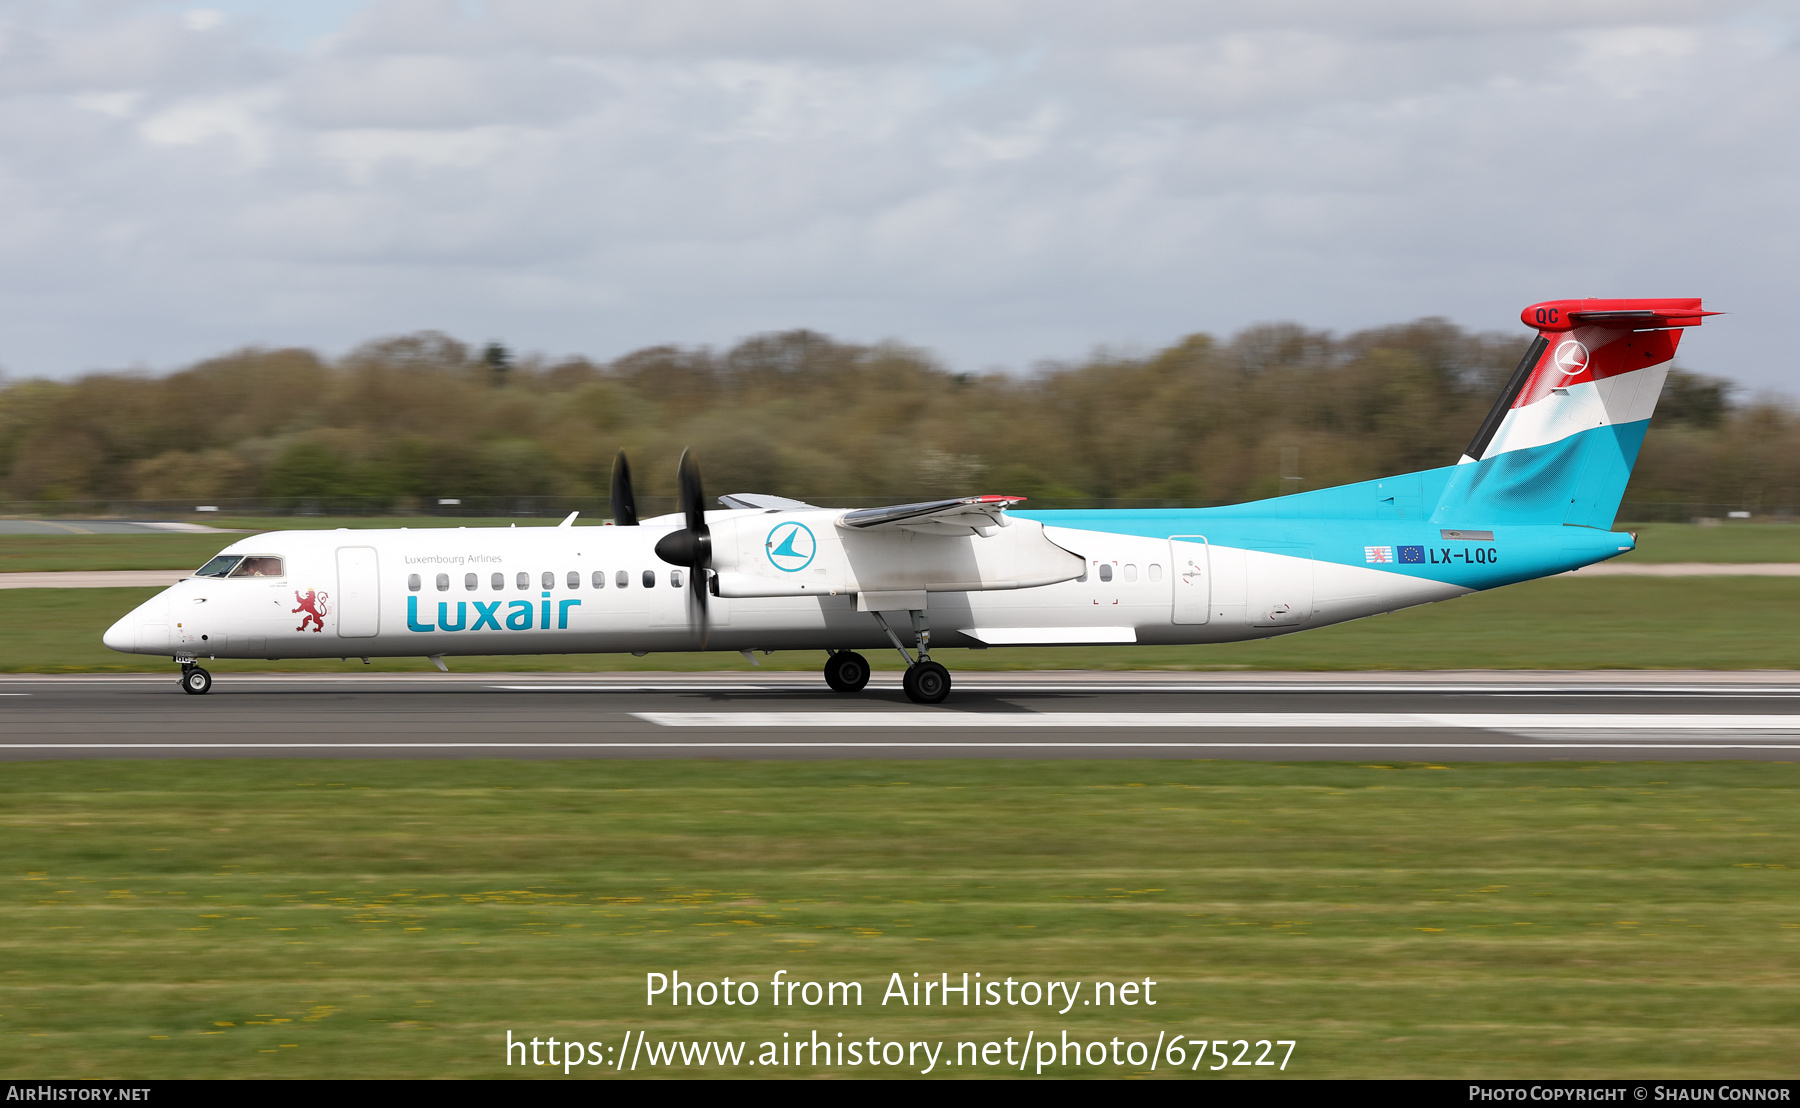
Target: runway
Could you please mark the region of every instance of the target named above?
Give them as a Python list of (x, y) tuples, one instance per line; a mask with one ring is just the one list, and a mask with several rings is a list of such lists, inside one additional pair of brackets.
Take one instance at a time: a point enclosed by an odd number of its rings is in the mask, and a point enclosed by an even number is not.
[(1800, 760), (1800, 677), (1784, 674), (1334, 674), (1228, 675), (1096, 673), (959, 673), (952, 700), (935, 708), (910, 704), (889, 672), (858, 696), (839, 696), (810, 674), (422, 675), (220, 675), (207, 697), (183, 695), (171, 675), (0, 678), (0, 759), (262, 757), (549, 758), (1137, 758), (1367, 761)]

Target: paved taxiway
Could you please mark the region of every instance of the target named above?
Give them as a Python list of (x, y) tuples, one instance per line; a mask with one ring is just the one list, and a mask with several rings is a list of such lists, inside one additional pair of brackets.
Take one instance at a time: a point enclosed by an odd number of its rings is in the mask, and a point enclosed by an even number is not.
[(1070, 757), (1456, 761), (1800, 759), (1800, 680), (1790, 675), (1453, 674), (1241, 675), (1046, 673), (964, 673), (947, 705), (926, 708), (908, 703), (890, 672), (857, 697), (836, 696), (811, 674), (415, 675), (219, 675), (210, 696), (185, 696), (169, 676), (12, 677), (0, 680), (0, 759), (273, 756), (585, 758), (605, 757), (812, 758)]

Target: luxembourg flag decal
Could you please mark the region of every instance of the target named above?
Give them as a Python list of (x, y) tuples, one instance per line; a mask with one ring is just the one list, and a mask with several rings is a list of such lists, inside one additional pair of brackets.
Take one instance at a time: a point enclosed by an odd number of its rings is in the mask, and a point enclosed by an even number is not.
[(1365, 563), (1370, 564), (1379, 564), (1392, 563), (1394, 559), (1394, 551), (1392, 546), (1365, 546)]

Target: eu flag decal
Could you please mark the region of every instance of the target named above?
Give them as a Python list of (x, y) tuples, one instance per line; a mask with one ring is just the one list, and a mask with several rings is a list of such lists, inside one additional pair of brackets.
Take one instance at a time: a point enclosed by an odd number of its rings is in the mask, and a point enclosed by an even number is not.
[(1399, 546), (1397, 550), (1398, 554), (1398, 561), (1402, 564), (1422, 564), (1425, 560), (1425, 548), (1421, 546)]

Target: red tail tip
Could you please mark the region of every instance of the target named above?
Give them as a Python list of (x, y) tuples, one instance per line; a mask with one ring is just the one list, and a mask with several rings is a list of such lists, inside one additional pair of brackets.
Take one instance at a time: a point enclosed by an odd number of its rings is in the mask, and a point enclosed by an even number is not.
[(1606, 299), (1594, 298), (1548, 301), (1529, 306), (1521, 312), (1521, 319), (1526, 325), (1542, 332), (1561, 332), (1584, 326), (1594, 326), (1634, 330), (1700, 326), (1703, 317), (1723, 313), (1701, 310), (1701, 298), (1624, 299)]

